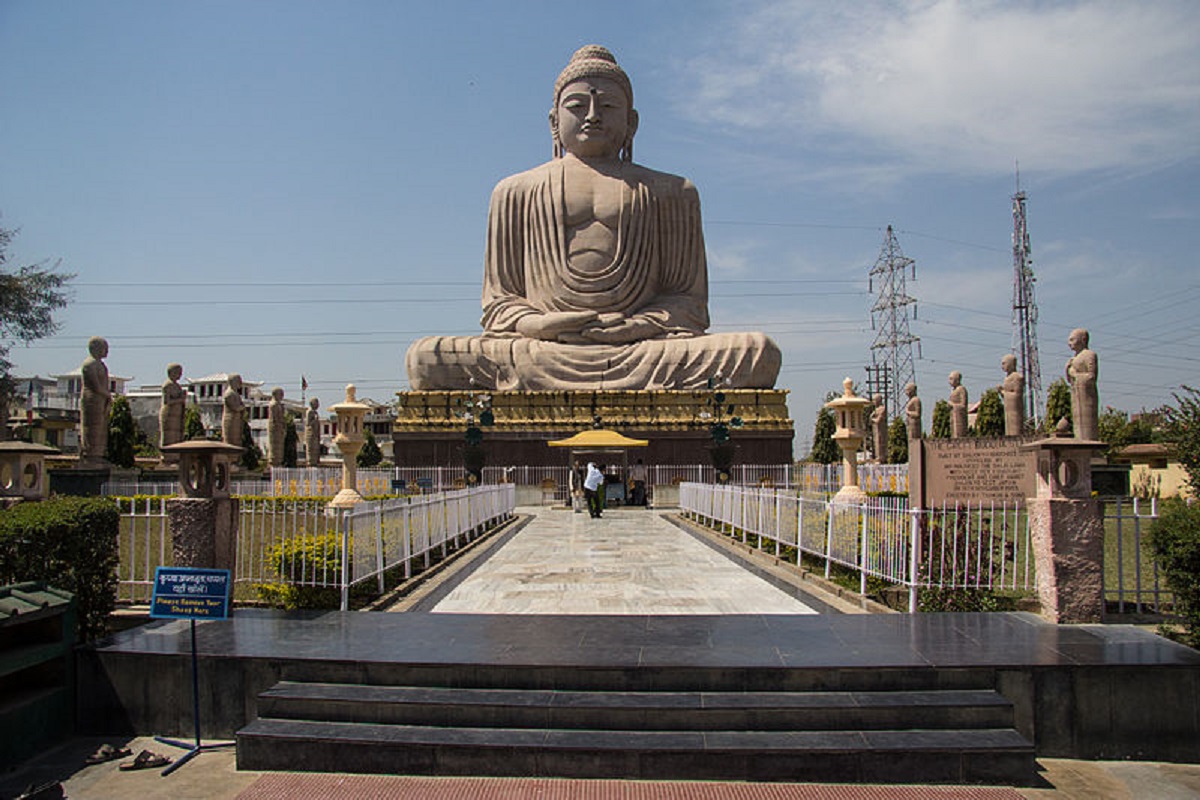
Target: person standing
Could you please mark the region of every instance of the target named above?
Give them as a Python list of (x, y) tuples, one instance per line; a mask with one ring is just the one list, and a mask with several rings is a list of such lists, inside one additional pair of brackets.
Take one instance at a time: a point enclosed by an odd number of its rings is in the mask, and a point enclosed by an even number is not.
[(646, 494), (647, 470), (642, 459), (638, 459), (635, 465), (630, 468), (629, 475), (631, 487), (631, 492), (630, 505), (639, 506), (643, 506), (647, 505)]
[(594, 463), (589, 462), (587, 466), (587, 473), (584, 480), (584, 492), (590, 516), (594, 518), (601, 518), (604, 503), (599, 493), (604, 483), (604, 476)]

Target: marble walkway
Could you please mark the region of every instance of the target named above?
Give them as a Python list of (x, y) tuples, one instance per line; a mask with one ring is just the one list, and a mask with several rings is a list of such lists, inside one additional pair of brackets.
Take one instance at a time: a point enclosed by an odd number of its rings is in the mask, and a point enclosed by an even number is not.
[(437, 613), (540, 614), (810, 614), (818, 612), (760, 578), (662, 518), (659, 513), (643, 509), (610, 509), (599, 519), (558, 509), (518, 509), (537, 516), (441, 599), (432, 610)]

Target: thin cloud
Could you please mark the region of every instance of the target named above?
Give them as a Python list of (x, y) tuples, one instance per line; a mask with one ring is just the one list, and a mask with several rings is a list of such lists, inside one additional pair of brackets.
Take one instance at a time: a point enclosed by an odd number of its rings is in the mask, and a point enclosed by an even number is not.
[(1131, 170), (1195, 158), (1200, 152), (1200, 49), (1195, 47), (1200, 5), (1184, 2), (965, 3), (947, 0), (842, 4), (773, 2), (730, 19), (728, 29), (685, 66), (691, 76), (700, 76), (699, 98), (693, 94), (684, 112), (732, 128), (819, 148), (830, 158), (853, 147), (860, 160), (904, 166), (908, 172), (948, 172), (981, 175), (1011, 172), (1014, 159), (1044, 174), (1073, 174), (1095, 170)]

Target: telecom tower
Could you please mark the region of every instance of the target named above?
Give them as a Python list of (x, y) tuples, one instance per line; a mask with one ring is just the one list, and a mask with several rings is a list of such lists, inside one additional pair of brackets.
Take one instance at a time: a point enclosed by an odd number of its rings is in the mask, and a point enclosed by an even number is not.
[(1014, 269), (1012, 313), (1012, 351), (1018, 360), (1018, 367), (1024, 378), (1026, 395), (1025, 399), (1026, 419), (1031, 420), (1035, 428), (1041, 424), (1042, 387), (1037, 335), (1038, 310), (1034, 296), (1034, 283), (1036, 279), (1032, 269), (1031, 249), (1026, 216), (1026, 194), (1019, 189), (1019, 173), (1017, 174), (1017, 192), (1012, 196), (1013, 232), (1012, 238)]
[(910, 268), (915, 281), (915, 261), (904, 256), (891, 225), (889, 224), (880, 255), (870, 272), (869, 291), (877, 291), (877, 298), (871, 309), (872, 327), (877, 333), (871, 348), (871, 365), (866, 368), (868, 374), (867, 387), (870, 395), (882, 394), (888, 407), (889, 418), (900, 416), (906, 401), (902, 394), (905, 384), (915, 381), (912, 345), (916, 343), (919, 351), (919, 338), (910, 334), (908, 322), (908, 307), (912, 306), (914, 320), (916, 313), (916, 299), (906, 293), (906, 273)]

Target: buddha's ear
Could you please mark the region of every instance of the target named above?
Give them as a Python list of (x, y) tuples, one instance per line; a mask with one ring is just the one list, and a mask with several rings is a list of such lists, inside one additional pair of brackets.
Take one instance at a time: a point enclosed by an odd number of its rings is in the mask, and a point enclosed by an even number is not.
[(552, 138), (553, 155), (556, 159), (562, 156), (562, 148), (560, 142), (557, 108), (555, 107), (548, 112), (548, 117)]
[(631, 141), (636, 133), (639, 122), (639, 116), (637, 110), (631, 108), (629, 114), (627, 138)]

